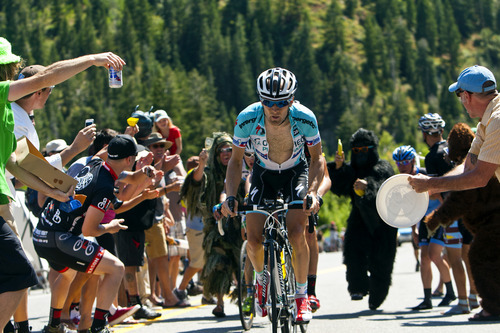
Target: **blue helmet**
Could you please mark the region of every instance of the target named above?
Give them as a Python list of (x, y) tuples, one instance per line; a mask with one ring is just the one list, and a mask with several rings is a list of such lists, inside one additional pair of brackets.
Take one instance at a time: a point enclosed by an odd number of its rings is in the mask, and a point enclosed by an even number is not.
[(417, 155), (415, 149), (409, 145), (405, 145), (407, 146), (401, 146), (397, 148), (393, 151), (393, 160), (396, 161), (410, 160), (414, 159)]

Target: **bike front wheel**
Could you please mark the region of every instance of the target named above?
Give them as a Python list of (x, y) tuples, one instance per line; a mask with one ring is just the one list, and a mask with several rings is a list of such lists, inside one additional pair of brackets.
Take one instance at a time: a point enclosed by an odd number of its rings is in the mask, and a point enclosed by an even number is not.
[(252, 326), (255, 315), (255, 309), (254, 305), (255, 295), (254, 289), (255, 283), (255, 276), (252, 264), (247, 255), (247, 241), (245, 240), (242, 246), (240, 253), (239, 287), (238, 302), (240, 320), (244, 329), (249, 330)]

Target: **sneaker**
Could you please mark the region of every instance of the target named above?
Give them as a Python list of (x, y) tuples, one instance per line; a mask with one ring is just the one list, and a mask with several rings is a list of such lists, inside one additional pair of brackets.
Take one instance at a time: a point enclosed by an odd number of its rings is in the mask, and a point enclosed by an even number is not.
[(423, 302), (416, 306), (412, 308), (411, 309), (415, 311), (431, 309), (433, 308), (432, 303), (431, 301), (424, 300)]
[(317, 311), (320, 307), (320, 302), (318, 298), (314, 295), (309, 295), (308, 297), (311, 308), (313, 313)]
[(179, 290), (178, 288), (174, 288), (173, 292), (176, 297), (181, 301), (189, 299), (188, 298), (188, 294), (186, 290)]
[(263, 279), (263, 284), (265, 285), (261, 285), (257, 278), (255, 289), (255, 297), (254, 301), (255, 305), (255, 310), (258, 315), (262, 317), (266, 317), (268, 312), (266, 306), (268, 297), (269, 289), (269, 284), (267, 283), (269, 279), (268, 276), (268, 272), (264, 272)]
[(297, 323), (308, 323), (312, 318), (312, 312), (310, 304), (308, 298), (297, 298), (296, 300), (295, 298), (297, 313), (295, 319), (296, 324)]
[(66, 325), (62, 324), (56, 325), (58, 326), (53, 326), (49, 324), (49, 325), (44, 326), (41, 332), (44, 333), (69, 333), (70, 331), (71, 330), (67, 329)]
[(125, 319), (135, 314), (141, 307), (139, 304), (133, 305), (135, 306), (124, 308), (118, 308), (115, 313), (114, 315), (109, 315), (108, 320), (109, 326), (113, 326), (123, 322)]
[(249, 296), (248, 298), (247, 296), (243, 302), (242, 307), (242, 312), (246, 315), (247, 315), (251, 314), (252, 310), (252, 297)]
[(195, 296), (199, 295), (203, 293), (203, 288), (197, 284), (196, 283), (192, 283), (187, 289), (187, 294), (190, 296)]
[(202, 296), (201, 303), (203, 305), (213, 305), (217, 304), (217, 301), (213, 298), (208, 298), (204, 296)]
[(456, 296), (453, 294), (447, 294), (438, 305), (439, 306), (449, 306), (455, 299), (456, 301)]
[(152, 310), (147, 307), (143, 305), (135, 312), (134, 316), (133, 314), (134, 319), (148, 319), (148, 320), (157, 318), (161, 316), (161, 314)]

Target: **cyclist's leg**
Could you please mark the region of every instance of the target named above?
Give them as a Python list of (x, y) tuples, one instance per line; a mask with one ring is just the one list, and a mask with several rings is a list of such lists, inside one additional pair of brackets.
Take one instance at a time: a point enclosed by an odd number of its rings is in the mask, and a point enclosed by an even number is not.
[(305, 232), (307, 219), (307, 215), (301, 210), (294, 209), (288, 212), (286, 218), (287, 229), (290, 242), (294, 251), (293, 260), (293, 264), (297, 283), (302, 284), (307, 283), (307, 276), (309, 269), (309, 248), (306, 241)]
[(264, 224), (266, 216), (262, 214), (256, 213), (251, 213), (246, 216), (247, 230), (247, 252), (249, 257), (256, 272), (263, 272), (264, 256), (264, 252), (262, 244), (263, 240), (263, 232)]

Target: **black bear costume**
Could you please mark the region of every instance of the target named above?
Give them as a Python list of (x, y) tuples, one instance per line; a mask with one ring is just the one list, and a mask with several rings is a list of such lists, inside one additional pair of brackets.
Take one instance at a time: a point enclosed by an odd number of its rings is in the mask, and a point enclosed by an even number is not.
[[(350, 140), (350, 147), (364, 147), (364, 149), (357, 149), (358, 153), (352, 153), (351, 163), (345, 163), (337, 170), (335, 162), (328, 162), (328, 169), (332, 182), (331, 191), (337, 195), (350, 196), (352, 207), (347, 223), (344, 241), (344, 263), (347, 268), (346, 277), (348, 284), (348, 290), (353, 300), (359, 300), (369, 293), (369, 308), (375, 310), (380, 306), (387, 296), (390, 285), (397, 244), (397, 229), (388, 225), (379, 217), (376, 207), (376, 198), (379, 187), (388, 178), (395, 174), (388, 161), (380, 160), (377, 150), (378, 144), (378, 139), (372, 131), (360, 128), (353, 135)], [(363, 179), (367, 181), (367, 187), (363, 196), (359, 196), (354, 192), (353, 185), (357, 179)]]

